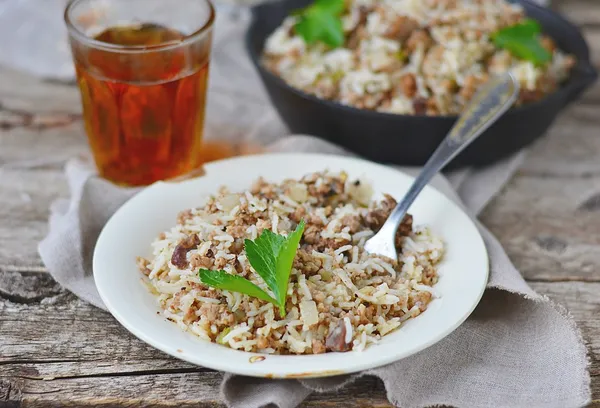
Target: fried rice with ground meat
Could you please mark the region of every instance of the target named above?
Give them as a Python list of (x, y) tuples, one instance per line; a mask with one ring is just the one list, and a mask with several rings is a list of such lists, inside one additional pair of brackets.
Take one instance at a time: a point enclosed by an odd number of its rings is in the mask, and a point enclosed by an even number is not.
[(342, 16), (346, 44), (339, 48), (332, 49), (321, 43), (309, 45), (293, 30), (298, 17), (290, 16), (267, 39), (264, 50), (263, 63), (270, 71), (284, 79), (291, 86), (318, 97), (358, 108), (400, 114), (453, 115), (459, 114), (481, 85), (491, 77), (511, 70), (522, 85), (517, 105), (538, 101), (554, 91), (565, 81), (576, 62), (575, 58), (560, 51), (550, 37), (541, 35), (541, 43), (552, 55), (552, 61), (542, 66), (537, 66), (531, 62), (518, 59), (505, 50), (497, 48), (490, 37), (497, 30), (525, 21), (526, 16), (522, 7), (504, 0), (346, 0), (346, 10)]
[[(280, 183), (269, 183), (260, 178), (247, 192), (235, 193), (223, 188), (203, 206), (180, 212), (175, 227), (161, 234), (152, 244), (152, 255), (149, 259), (138, 257), (138, 265), (151, 292), (156, 295), (165, 317), (183, 329), (204, 339), (239, 350), (271, 354), (315, 354), (333, 351), (362, 350), (424, 311), (434, 296), (434, 286), (438, 279), (437, 266), (444, 253), (444, 244), (425, 227), (414, 227), (412, 216), (407, 215), (399, 228), (396, 243), (400, 258), (392, 259), (366, 253), (363, 248), (365, 241), (379, 229), (397, 202), (388, 194), (378, 201), (372, 201), (373, 189), (365, 180), (350, 180), (345, 173), (322, 172), (307, 175), (299, 180), (288, 179)], [(245, 277), (268, 292), (266, 285), (250, 265), (245, 255), (244, 239), (255, 239), (265, 228), (286, 236), (302, 220), (306, 220), (306, 227), (293, 264), (285, 309), (288, 314), (282, 319), (273, 304), (238, 293), (215, 289), (202, 284), (197, 274), (200, 268), (219, 269)]]

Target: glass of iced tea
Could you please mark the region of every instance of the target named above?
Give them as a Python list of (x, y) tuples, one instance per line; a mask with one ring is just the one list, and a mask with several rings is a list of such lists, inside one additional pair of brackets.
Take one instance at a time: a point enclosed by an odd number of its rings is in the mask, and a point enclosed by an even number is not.
[(209, 0), (74, 0), (68, 4), (65, 14), (83, 107), (83, 116), (89, 141), (100, 175), (118, 184), (131, 186), (146, 185), (158, 180), (171, 179), (200, 167), (200, 152), (204, 121), (208, 72), (214, 12)]

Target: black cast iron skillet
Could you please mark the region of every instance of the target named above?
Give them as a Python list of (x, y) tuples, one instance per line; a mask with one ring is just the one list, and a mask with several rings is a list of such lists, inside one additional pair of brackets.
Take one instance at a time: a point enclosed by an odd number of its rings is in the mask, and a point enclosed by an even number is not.
[[(246, 35), (247, 50), (263, 81), (271, 101), (292, 132), (317, 136), (342, 146), (367, 158), (381, 162), (409, 165), (423, 165), (448, 132), (455, 121), (457, 116), (400, 115), (362, 110), (323, 100), (293, 88), (263, 67), (260, 61), (265, 40), (281, 23), (291, 11), (305, 6), (313, 0), (278, 0), (252, 8), (252, 20)], [(529, 16), (541, 24), (544, 32), (554, 39), (560, 49), (575, 56), (578, 62), (567, 82), (558, 90), (541, 101), (511, 109), (453, 162), (453, 166), (484, 165), (501, 159), (529, 144), (544, 134), (562, 109), (575, 99), (597, 79), (597, 73), (590, 62), (588, 47), (580, 32), (572, 23), (550, 10), (536, 5), (527, 0), (519, 0)]]

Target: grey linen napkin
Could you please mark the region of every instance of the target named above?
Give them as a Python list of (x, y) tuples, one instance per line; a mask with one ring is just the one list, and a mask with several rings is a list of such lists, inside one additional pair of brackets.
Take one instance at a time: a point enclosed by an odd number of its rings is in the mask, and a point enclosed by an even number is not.
[[(415, 355), (387, 366), (352, 375), (309, 380), (268, 380), (225, 374), (221, 388), (223, 399), (231, 408), (257, 408), (271, 404), (280, 408), (294, 408), (313, 392), (334, 390), (365, 375), (375, 375), (384, 382), (390, 403), (406, 408), (446, 405), (462, 407), (580, 407), (591, 401), (590, 380), (585, 346), (573, 321), (563, 309), (532, 290), (513, 266), (499, 243), (483, 225), (477, 223), (490, 255), (491, 273), (488, 288), (480, 304), (470, 318), (449, 336), (435, 345)], [(70, 161), (66, 169), (72, 199), (55, 202), (52, 206), (49, 235), (39, 244), (40, 255), (53, 277), (62, 285), (88, 302), (105, 309), (94, 285), (91, 266), (93, 247), (103, 226), (118, 207), (138, 190), (119, 188), (97, 177), (89, 165), (80, 161)], [(522, 158), (521, 154), (483, 170), (468, 170), (450, 174), (448, 179), (438, 176), (432, 184), (474, 217), (506, 182)], [(270, 146), (270, 151), (317, 152), (348, 155), (343, 149), (312, 137), (294, 136), (282, 139)], [(417, 169), (402, 169), (411, 173)]]

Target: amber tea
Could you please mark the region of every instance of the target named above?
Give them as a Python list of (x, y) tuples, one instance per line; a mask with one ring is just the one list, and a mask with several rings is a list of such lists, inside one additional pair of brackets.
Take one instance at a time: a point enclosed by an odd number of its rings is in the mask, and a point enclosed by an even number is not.
[(201, 145), (204, 121), (210, 47), (210, 30), (197, 39), (160, 24), (133, 23), (109, 27), (83, 40), (71, 34), (71, 42), (82, 102), (85, 127), (97, 167), (102, 176), (117, 183), (127, 185), (146, 185), (158, 180), (170, 179), (191, 171), (202, 163)]

